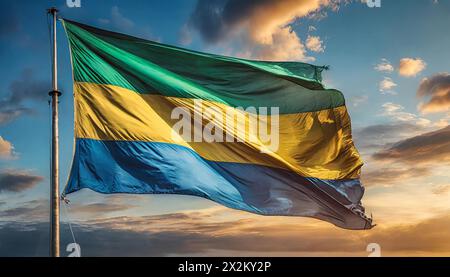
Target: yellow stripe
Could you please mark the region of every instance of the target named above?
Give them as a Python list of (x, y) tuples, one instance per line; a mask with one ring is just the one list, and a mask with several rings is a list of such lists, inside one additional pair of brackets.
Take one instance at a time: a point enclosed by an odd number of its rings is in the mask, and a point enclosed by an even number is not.
[[(193, 112), (194, 106), (194, 99), (167, 97), (151, 94), (139, 94), (130, 90), (116, 86), (77, 82), (74, 86), (76, 115), (75, 120), (75, 137), (102, 140), (140, 141), (147, 141), (171, 143), (181, 145), (192, 149), (205, 159), (213, 161), (247, 163), (283, 168), (292, 170), (303, 176), (325, 179), (342, 179), (359, 177), (362, 162), (351, 138), (350, 121), (346, 108), (342, 107), (315, 112), (279, 115), (279, 149), (274, 152), (267, 151), (268, 145), (253, 137), (253, 133), (244, 128), (255, 115), (216, 102), (202, 101), (203, 107), (213, 108), (224, 116), (224, 122), (232, 116), (242, 116), (237, 129), (231, 129), (223, 124), (221, 126), (225, 132), (239, 139), (243, 142), (191, 142), (183, 140), (180, 136), (173, 134), (172, 127), (180, 119), (171, 119), (171, 113), (175, 107), (184, 107)], [(260, 117), (265, 121), (272, 120), (271, 116)], [(268, 153), (260, 153), (263, 148)], [(211, 122), (218, 124), (212, 117)], [(203, 126), (209, 122), (203, 122)]]

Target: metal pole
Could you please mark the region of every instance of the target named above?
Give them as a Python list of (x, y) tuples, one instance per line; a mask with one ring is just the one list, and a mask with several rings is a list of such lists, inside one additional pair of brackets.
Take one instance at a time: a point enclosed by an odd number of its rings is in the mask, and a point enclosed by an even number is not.
[(51, 175), (50, 216), (50, 255), (53, 257), (60, 257), (60, 237), (59, 214), (60, 216), (59, 208), (60, 204), (59, 191), (59, 144), (58, 121), (58, 97), (62, 94), (58, 91), (57, 68), (57, 43), (56, 30), (57, 14), (58, 10), (56, 8), (52, 8), (48, 10), (53, 17), (53, 33), (52, 78), (52, 90), (49, 94), (52, 98), (52, 150), (51, 167), (52, 171)]

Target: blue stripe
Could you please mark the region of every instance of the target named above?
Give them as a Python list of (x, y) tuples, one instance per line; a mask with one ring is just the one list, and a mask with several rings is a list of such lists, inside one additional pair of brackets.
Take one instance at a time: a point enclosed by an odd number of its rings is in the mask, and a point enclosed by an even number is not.
[(101, 193), (168, 194), (179, 194), (203, 197), (228, 207), (264, 215), (306, 216), (325, 220), (343, 228), (354, 229), (364, 229), (371, 225), (367, 220), (351, 211), (350, 207), (358, 205), (363, 193), (363, 188), (358, 180), (336, 181), (306, 178), (287, 170), (258, 165), (209, 161), (202, 158), (195, 152), (188, 148), (178, 145), (165, 143), (125, 141), (103, 141), (88, 139), (77, 139), (75, 155), (70, 178), (64, 192), (67, 194), (84, 188), (88, 188)]

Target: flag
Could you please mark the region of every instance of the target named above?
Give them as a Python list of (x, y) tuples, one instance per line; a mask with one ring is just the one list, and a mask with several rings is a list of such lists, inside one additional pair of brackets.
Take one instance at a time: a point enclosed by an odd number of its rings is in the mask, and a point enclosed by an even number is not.
[(68, 182), (63, 193), (67, 194), (86, 188), (102, 193), (167, 194), (178, 194), (202, 197), (228, 207), (263, 215), (298, 216), (317, 218), (347, 229), (367, 229), (372, 227), (371, 219), (365, 216), (361, 200), (365, 190), (359, 180), (362, 162), (352, 140), (351, 123), (341, 91), (324, 88), (321, 78), (323, 67), (297, 62), (273, 62), (248, 60), (193, 51), (104, 30), (68, 20), (62, 20), (70, 46), (74, 80), (75, 146), (73, 162)]

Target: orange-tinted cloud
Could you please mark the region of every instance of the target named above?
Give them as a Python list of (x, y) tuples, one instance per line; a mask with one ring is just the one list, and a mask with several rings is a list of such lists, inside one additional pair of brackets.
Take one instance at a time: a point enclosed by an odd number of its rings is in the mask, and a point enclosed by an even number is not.
[[(404, 221), (400, 223), (383, 221), (380, 225), (371, 230), (359, 231), (344, 230), (327, 223), (312, 219), (295, 217), (261, 216), (217, 206), (212, 208), (164, 214), (136, 216), (131, 215), (110, 217), (110, 211), (128, 207), (97, 205), (99, 212), (91, 205), (85, 210), (87, 217), (73, 221), (73, 215), (79, 212), (83, 205), (70, 204), (70, 214), (77, 241), (81, 245), (83, 256), (118, 256), (122, 255), (139, 256), (208, 255), (255, 256), (367, 256), (366, 248), (368, 244), (374, 242), (380, 244), (383, 256), (408, 256), (425, 255), (444, 256), (450, 254), (450, 216), (448, 212), (423, 219), (417, 219), (408, 223)], [(46, 199), (27, 202), (9, 209), (4, 204), (0, 208), (0, 241), (0, 256), (19, 254), (26, 255), (47, 255), (47, 246), (44, 242), (42, 254), (39, 254), (36, 237), (46, 236), (48, 232), (48, 217), (49, 207)], [(70, 233), (64, 221), (68, 219), (63, 211), (62, 218), (62, 246), (71, 242)], [(121, 203), (121, 197), (117, 196), (113, 203)], [(17, 243), (28, 239), (31, 244)], [(17, 246), (8, 249), (7, 245)], [(15, 220), (14, 224), (7, 220)]]
[[(127, 230), (160, 235), (169, 233), (173, 235), (172, 239), (176, 239), (178, 230), (184, 235), (179, 234), (182, 241), (188, 240), (190, 244), (179, 243), (187, 248), (178, 251), (200, 255), (223, 250), (232, 255), (249, 255), (249, 253), (260, 255), (275, 255), (280, 252), (284, 255), (304, 255), (308, 256), (335, 255), (363, 256), (368, 254), (364, 251), (368, 243), (375, 242), (380, 245), (385, 255), (415, 255), (419, 253), (442, 255), (450, 252), (450, 233), (446, 230), (450, 229), (450, 215), (447, 214), (424, 220), (416, 224), (380, 226), (368, 231), (350, 231), (337, 228), (330, 225), (309, 220), (290, 218), (254, 216), (226, 221), (221, 220), (217, 217), (204, 212), (189, 212), (173, 214), (143, 217), (131, 217), (113, 218), (102, 221), (91, 222), (101, 228), (117, 230)], [(237, 215), (243, 214), (232, 211)], [(190, 235), (195, 239), (189, 240)]]
[(305, 47), (298, 36), (292, 30), (289, 26), (284, 28), (281, 28), (272, 34), (270, 43), (255, 43), (252, 41), (247, 41), (248, 45), (237, 53), (238, 56), (245, 58), (253, 58), (265, 60), (281, 61), (284, 60), (300, 60), (307, 61), (312, 59), (306, 56), (306, 52)]
[(422, 71), (426, 68), (426, 64), (422, 59), (418, 58), (404, 58), (400, 60), (399, 69), (399, 73), (401, 76), (408, 77), (414, 77), (416, 76)]
[[(243, 213), (232, 211), (231, 219), (225, 220), (221, 217), (208, 215), (208, 212), (187, 212), (164, 215), (131, 217), (118, 217), (73, 223), (77, 240), (81, 247), (84, 256), (169, 256), (178, 255), (201, 256), (213, 255), (248, 256), (367, 256), (366, 248), (369, 243), (378, 243), (381, 247), (381, 255), (386, 256), (412, 256), (423, 255), (444, 256), (450, 254), (450, 215), (446, 214), (423, 220), (417, 223), (404, 225), (392, 224), (388, 226), (380, 226), (368, 231), (352, 231), (340, 229), (313, 221), (296, 218), (253, 216), (245, 218), (239, 218)], [(0, 256), (17, 254), (32, 255), (36, 253), (38, 240), (28, 238), (36, 238), (49, 231), (47, 223), (40, 224), (27, 222), (22, 224), (12, 224), (0, 225), (0, 237), (3, 243), (0, 249)], [(70, 238), (68, 230), (63, 230), (62, 241), (68, 243)], [(18, 241), (30, 240), (30, 244), (18, 243)], [(42, 255), (48, 254), (44, 250)]]
[[(309, 16), (326, 8), (336, 9), (340, 1), (336, 0), (285, 0), (281, 1), (275, 0), (247, 1), (231, 0), (217, 1), (199, 0), (188, 24), (192, 28), (198, 31), (204, 40), (212, 43), (229, 41), (229, 36), (233, 36), (233, 42), (240, 40), (238, 55), (253, 58), (275, 60), (313, 60), (307, 54), (305, 45), (289, 25), (299, 18)], [(309, 41), (311, 51), (320, 52), (324, 49), (321, 41), (314, 38)], [(186, 39), (184, 35), (184, 41), (191, 41)]]
[(450, 193), (450, 184), (447, 184), (443, 185), (438, 185), (432, 188), (432, 193), (438, 195), (442, 195)]
[(389, 186), (397, 184), (401, 184), (409, 180), (416, 178), (422, 178), (431, 174), (433, 172), (427, 167), (414, 167), (402, 166), (398, 168), (391, 166), (369, 170), (364, 170), (362, 174), (362, 179), (363, 183), (366, 187), (379, 186)]
[(450, 73), (445, 72), (434, 75), (428, 78), (424, 78), (421, 82), (417, 92), (417, 97), (430, 97), (429, 101), (420, 105), (419, 106), (419, 110), (424, 113), (432, 113), (450, 111)]
[(13, 155), (13, 147), (11, 143), (3, 138), (4, 137), (0, 136), (0, 159), (7, 159), (12, 157)]
[(306, 42), (306, 47), (310, 50), (314, 52), (324, 52), (324, 50), (323, 41), (317, 36), (308, 36)]

